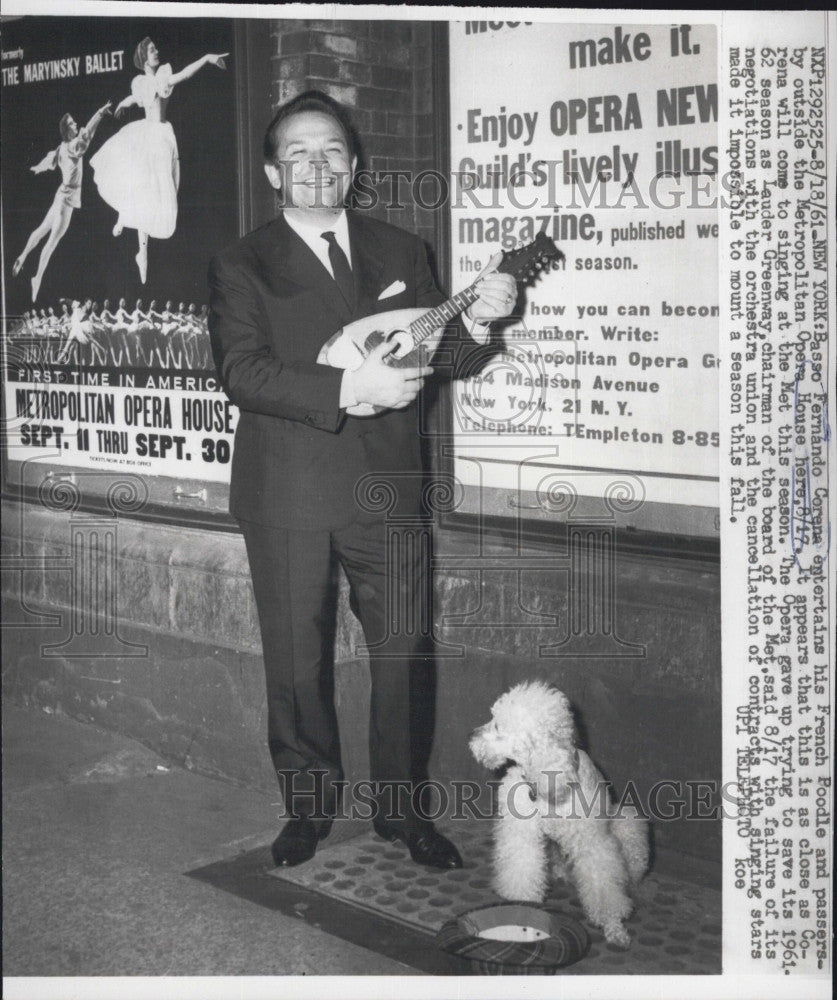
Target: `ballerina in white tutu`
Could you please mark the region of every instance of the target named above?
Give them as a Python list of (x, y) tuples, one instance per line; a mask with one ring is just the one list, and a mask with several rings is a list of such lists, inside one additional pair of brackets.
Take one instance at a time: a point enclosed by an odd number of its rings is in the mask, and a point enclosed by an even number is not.
[(133, 61), (142, 74), (132, 79), (131, 94), (116, 107), (115, 113), (118, 118), (131, 106), (143, 108), (146, 118), (125, 126), (105, 143), (91, 159), (95, 182), (102, 197), (119, 214), (112, 233), (118, 237), (124, 228), (136, 229), (138, 236), (138, 252), (135, 258), (142, 283), (146, 282), (148, 237), (167, 240), (175, 231), (177, 216), (177, 193), (179, 185), (179, 163), (177, 142), (171, 125), (166, 119), (167, 103), (175, 86), (209, 64), (225, 69), (224, 57), (229, 53), (205, 55), (175, 74), (170, 64), (160, 64), (159, 52), (151, 39), (147, 37), (137, 45)]
[(14, 263), (12, 272), (15, 276), (19, 274), (29, 254), (42, 240), (46, 239), (41, 252), (37, 269), (31, 281), (32, 303), (36, 301), (45, 270), (54, 251), (70, 225), (73, 211), (81, 206), (81, 189), (83, 169), (83, 157), (103, 116), (110, 111), (110, 101), (97, 110), (88, 123), (81, 130), (69, 112), (62, 116), (59, 125), (62, 142), (29, 170), (36, 174), (55, 169), (60, 169), (62, 181), (55, 195), (51, 206), (41, 223), (30, 235), (25, 247)]

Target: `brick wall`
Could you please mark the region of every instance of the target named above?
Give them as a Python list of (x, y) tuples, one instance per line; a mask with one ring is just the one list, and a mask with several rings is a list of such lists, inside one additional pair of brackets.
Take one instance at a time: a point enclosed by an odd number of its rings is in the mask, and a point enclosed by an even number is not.
[[(437, 167), (433, 138), (432, 105), (431, 24), (427, 22), (292, 20), (272, 21), (272, 78), (271, 103), (274, 108), (307, 89), (320, 89), (347, 108), (361, 142), (361, 166), (373, 172), (410, 171), (412, 175)], [(386, 181), (376, 186), (382, 200), (370, 212), (377, 217), (419, 234), (431, 247), (436, 239), (436, 220), (432, 211), (417, 206), (411, 194), (409, 181), (400, 181), (400, 198), (391, 197), (393, 181)], [(427, 201), (435, 196), (428, 188)]]

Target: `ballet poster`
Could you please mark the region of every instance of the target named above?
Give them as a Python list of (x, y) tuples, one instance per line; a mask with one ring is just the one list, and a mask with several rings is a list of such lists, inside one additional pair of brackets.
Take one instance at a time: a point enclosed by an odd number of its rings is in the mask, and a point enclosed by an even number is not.
[(233, 22), (215, 19), (27, 17), (2, 25), (2, 174), (4, 394), (10, 460), (48, 462), (224, 482), (236, 414), (217, 384), (207, 328), (207, 267), (210, 256), (239, 235)]

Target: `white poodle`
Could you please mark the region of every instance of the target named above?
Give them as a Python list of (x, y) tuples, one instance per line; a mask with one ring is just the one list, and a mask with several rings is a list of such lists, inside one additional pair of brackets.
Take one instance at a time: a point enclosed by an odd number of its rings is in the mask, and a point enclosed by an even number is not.
[(629, 808), (618, 815), (604, 779), (586, 753), (575, 748), (575, 733), (569, 702), (563, 693), (537, 680), (517, 685), (498, 699), (492, 707), (492, 720), (474, 732), (469, 746), (476, 759), (491, 770), (511, 762), (498, 792), (498, 813), (494, 835), (494, 888), (503, 899), (542, 902), (548, 889), (548, 845), (552, 841), (559, 850), (553, 852), (553, 876), (568, 876), (576, 887), (586, 915), (592, 924), (601, 927), (608, 942), (628, 948), (631, 939), (623, 924), (634, 907), (628, 891), (640, 881), (647, 870), (649, 855), (647, 822)]

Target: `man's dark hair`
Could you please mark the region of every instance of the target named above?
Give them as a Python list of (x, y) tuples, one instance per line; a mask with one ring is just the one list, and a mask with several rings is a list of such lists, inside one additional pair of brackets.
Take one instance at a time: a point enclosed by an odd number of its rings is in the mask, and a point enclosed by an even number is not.
[(267, 128), (264, 139), (263, 148), (265, 162), (274, 164), (278, 148), (279, 125), (291, 116), (305, 112), (316, 112), (332, 118), (337, 122), (345, 137), (350, 156), (357, 155), (353, 129), (343, 108), (325, 93), (315, 90), (309, 90), (299, 95), (279, 108)]

